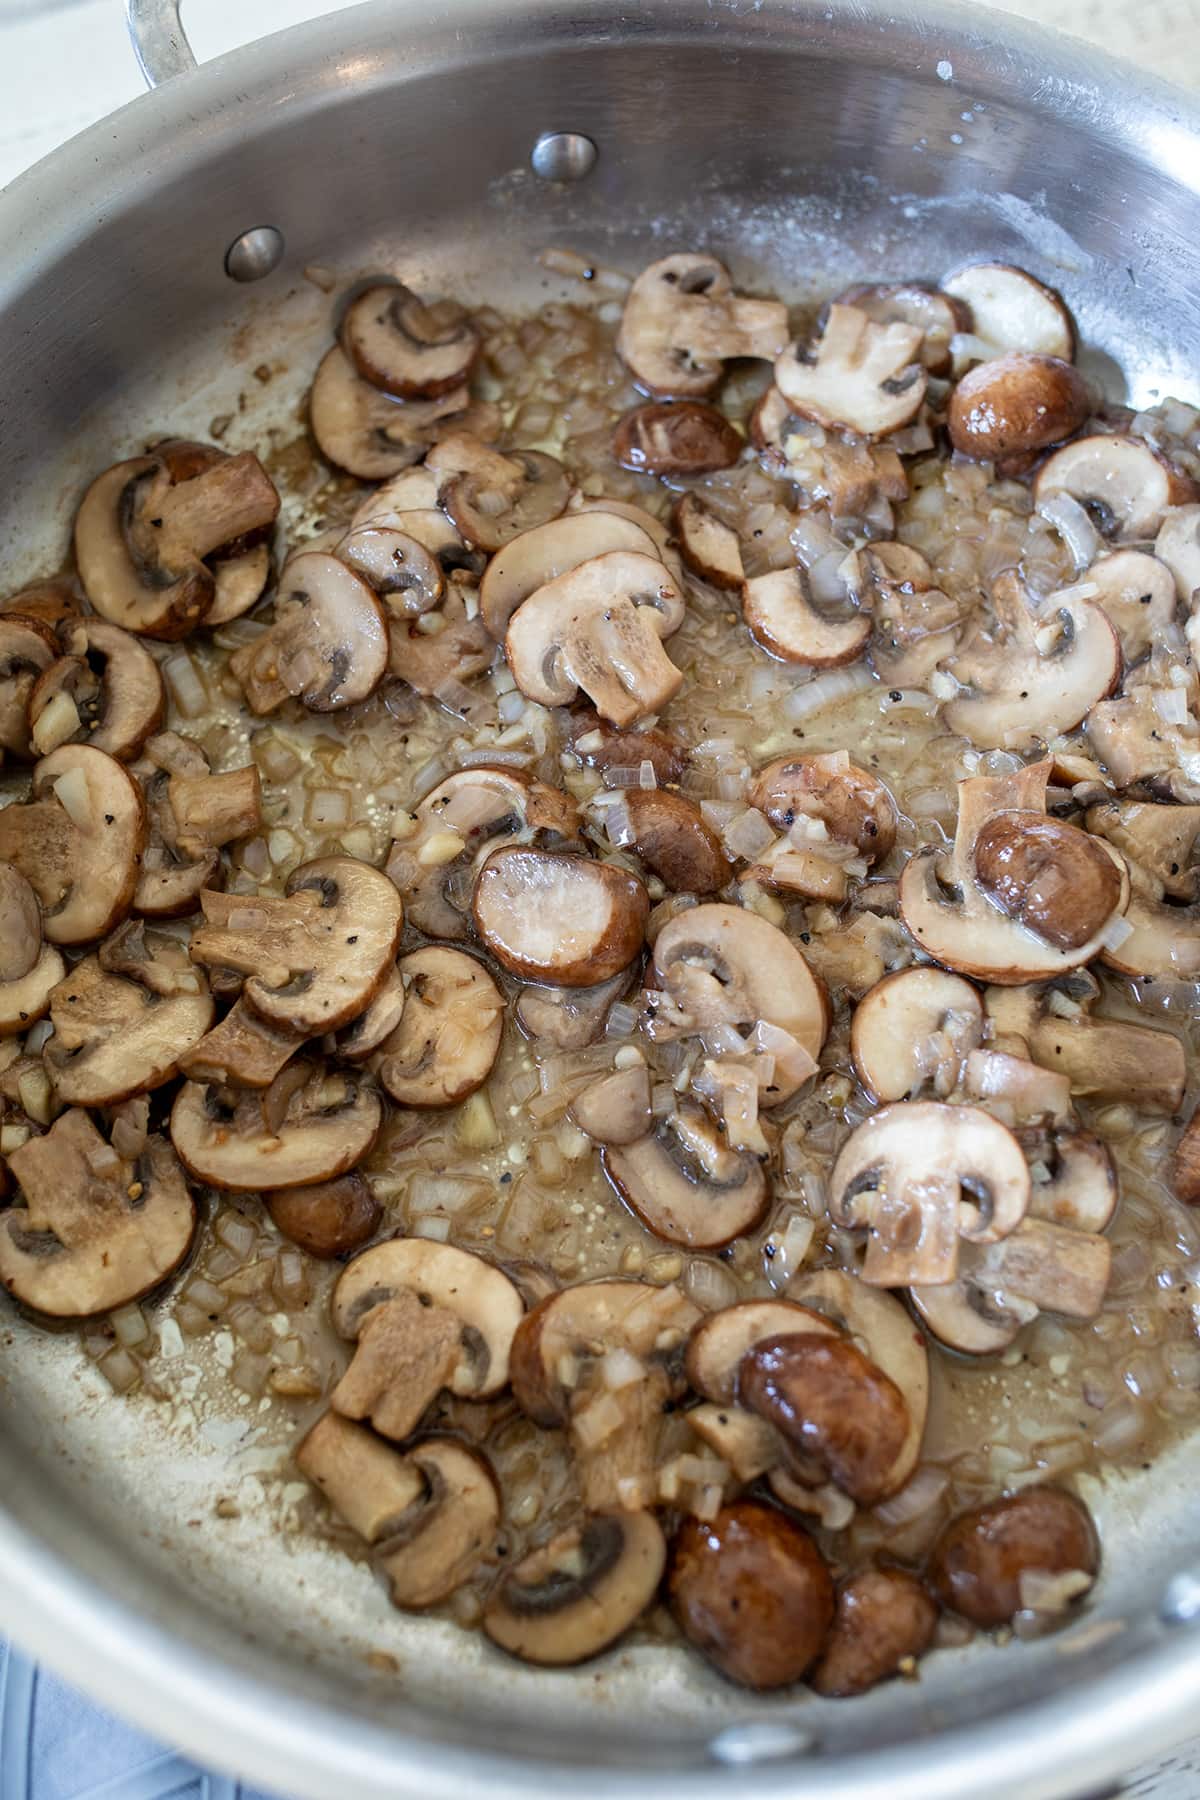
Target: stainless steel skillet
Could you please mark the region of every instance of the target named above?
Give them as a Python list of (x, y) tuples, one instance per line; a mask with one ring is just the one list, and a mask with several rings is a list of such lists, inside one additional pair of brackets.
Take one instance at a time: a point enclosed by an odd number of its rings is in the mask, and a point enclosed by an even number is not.
[[(1138, 400), (1200, 389), (1200, 117), (1184, 100), (1078, 48), (977, 11), (758, 0), (641, 0), (641, 4), (377, 0), (193, 70), (172, 9), (144, 0), (134, 8), (144, 64), (160, 89), (66, 147), (0, 197), (0, 570), (7, 590), (57, 554), (84, 477), (154, 429), (202, 432), (244, 389), (256, 429), (287, 420), (328, 330), (329, 299), (301, 271), (402, 266), (415, 286), (514, 303), (548, 297), (536, 250), (565, 243), (629, 268), (666, 248), (700, 243), (793, 296), (886, 270), (934, 274), (975, 254), (1017, 259), (1065, 290), (1085, 333)], [(100, 1399), (70, 1344), (6, 1317), (0, 1371), (0, 1611), (5, 1625), (67, 1674), (204, 1759), (238, 1766), (269, 1787), (315, 1796), (695, 1796), (727, 1794), (748, 1781), (765, 1800), (1062, 1796), (1104, 1792), (1119, 1770), (1192, 1728), (1200, 1675), (1200, 1522), (1193, 1498), (1197, 1458), (1188, 1448), (1099, 1499), (1108, 1570), (1098, 1603), (1070, 1634), (1034, 1645), (935, 1658), (918, 1688), (894, 1685), (851, 1707), (747, 1699), (661, 1648), (641, 1647), (574, 1674), (543, 1675), (512, 1666), (440, 1623), (395, 1617), (369, 1583), (303, 1540), (282, 1540), (261, 1509), (218, 1521), (213, 1498), (264, 1474), (252, 1431), (208, 1430)], [(225, 268), (234, 241), (263, 226), (282, 235), (282, 258), (257, 283), (234, 283)], [(270, 264), (274, 239), (261, 235), (228, 265), (244, 275)], [(543, 148), (544, 181), (529, 162), (542, 134), (577, 134), (593, 143)], [(255, 396), (250, 371), (269, 357), (287, 370)]]

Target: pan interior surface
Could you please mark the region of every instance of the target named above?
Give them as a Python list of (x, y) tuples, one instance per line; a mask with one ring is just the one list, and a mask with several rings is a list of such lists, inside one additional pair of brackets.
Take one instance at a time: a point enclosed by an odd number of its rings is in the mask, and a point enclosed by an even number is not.
[[(536, 261), (539, 249), (565, 246), (629, 271), (673, 249), (707, 248), (740, 280), (813, 305), (853, 278), (934, 278), (973, 258), (1017, 262), (1064, 293), (1090, 349), (1085, 367), (1134, 405), (1200, 391), (1200, 127), (1170, 95), (994, 18), (854, 7), (658, 0), (629, 18), (614, 8), (467, 2), (447, 10), (371, 4), (226, 57), (97, 127), (0, 196), (0, 588), (9, 592), (62, 556), (77, 499), (94, 470), (164, 434), (207, 436), (214, 416), (235, 413), (241, 441), (297, 435), (301, 399), (329, 333), (334, 297), (310, 277), (317, 266), (344, 286), (369, 270), (399, 271), (413, 288), (506, 308), (580, 295)], [(929, 1660), (919, 1684), (893, 1683), (848, 1707), (807, 1697), (756, 1701), (665, 1646), (635, 1645), (577, 1672), (533, 1673), (444, 1622), (395, 1614), (370, 1572), (285, 1526), (292, 1478), (236, 1396), (115, 1400), (70, 1337), (47, 1334), (9, 1314), (0, 1382), (0, 1442), (6, 1470), (0, 1540), (6, 1623), (70, 1673), (206, 1758), (242, 1763), (267, 1785), (314, 1794), (453, 1794), (491, 1757), (493, 1792), (550, 1792), (565, 1764), (581, 1793), (725, 1792), (745, 1778), (729, 1765), (765, 1757), (751, 1778), (766, 1794), (945, 1795), (998, 1793), (1018, 1775), (1025, 1796), (1074, 1794), (1116, 1769), (1138, 1723), (1161, 1743), (1189, 1728), (1182, 1702), (1200, 1650), (1159, 1616), (1170, 1579), (1200, 1559), (1200, 1533), (1187, 1505), (1197, 1459), (1185, 1444), (1139, 1476), (1086, 1490), (1105, 1537), (1106, 1573), (1093, 1606), (1065, 1635), (1003, 1650), (986, 1643)], [(577, 183), (539, 180), (529, 154), (542, 130), (582, 132), (598, 147), (595, 169)], [(259, 225), (283, 233), (285, 259), (262, 283), (239, 287), (223, 271), (227, 247)], [(953, 1736), (975, 1725), (977, 1752), (954, 1766)]]

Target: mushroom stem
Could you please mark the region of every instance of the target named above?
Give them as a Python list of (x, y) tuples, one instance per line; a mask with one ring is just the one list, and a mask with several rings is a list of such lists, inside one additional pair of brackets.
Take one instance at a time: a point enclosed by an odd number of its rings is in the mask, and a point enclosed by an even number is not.
[(151, 528), (155, 530), (159, 561), (169, 570), (192, 558), (201, 559), (246, 534), (272, 525), (279, 511), (279, 495), (255, 454), (247, 452), (220, 461), (204, 472), (170, 487), (159, 502)]

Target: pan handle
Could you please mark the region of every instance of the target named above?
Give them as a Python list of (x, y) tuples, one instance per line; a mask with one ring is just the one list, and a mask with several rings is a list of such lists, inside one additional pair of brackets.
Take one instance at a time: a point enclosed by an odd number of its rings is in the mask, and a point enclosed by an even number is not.
[(180, 0), (125, 0), (127, 28), (137, 60), (147, 85), (152, 89), (174, 77), (190, 72), (197, 67), (197, 60), (191, 48), (180, 18)]

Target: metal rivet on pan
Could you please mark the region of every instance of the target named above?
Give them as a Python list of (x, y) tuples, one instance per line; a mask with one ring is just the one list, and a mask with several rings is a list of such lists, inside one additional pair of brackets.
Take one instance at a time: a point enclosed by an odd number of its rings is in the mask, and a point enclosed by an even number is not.
[(708, 1748), (711, 1759), (729, 1766), (746, 1766), (805, 1754), (816, 1747), (816, 1739), (810, 1731), (783, 1721), (746, 1721), (728, 1726), (711, 1738)]
[(278, 265), (282, 258), (285, 246), (282, 234), (275, 227), (261, 226), (245, 231), (230, 246), (225, 255), (225, 271), (235, 281), (246, 283), (258, 280), (270, 274)]
[(559, 182), (575, 182), (587, 176), (595, 165), (598, 153), (595, 143), (584, 134), (569, 132), (545, 132), (539, 136), (532, 150), (530, 161), (535, 174), (545, 180)]
[(1167, 1585), (1160, 1609), (1160, 1615), (1164, 1623), (1171, 1625), (1190, 1624), (1200, 1620), (1200, 1573), (1193, 1571), (1184, 1571), (1174, 1576)]

